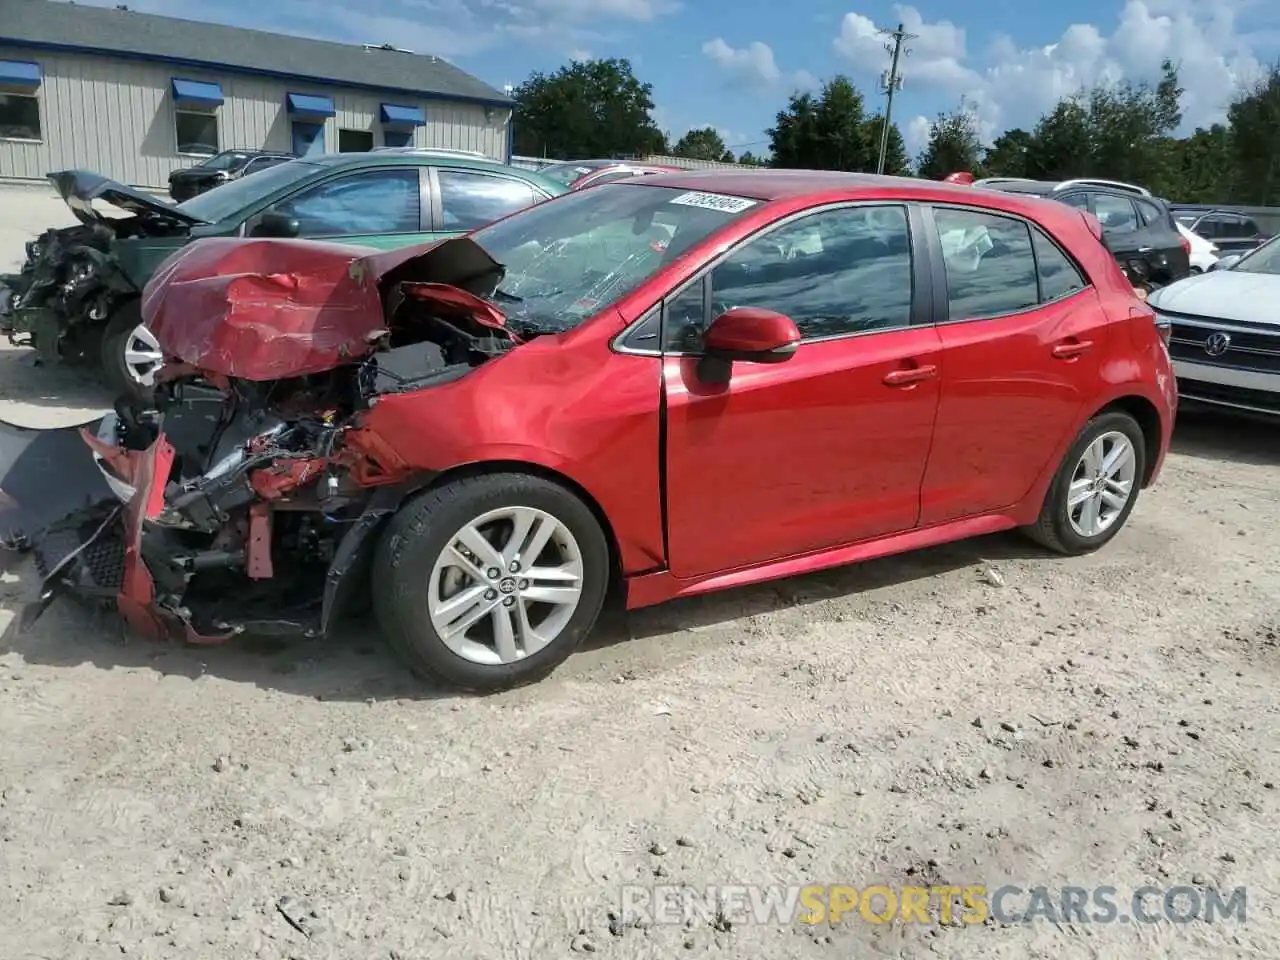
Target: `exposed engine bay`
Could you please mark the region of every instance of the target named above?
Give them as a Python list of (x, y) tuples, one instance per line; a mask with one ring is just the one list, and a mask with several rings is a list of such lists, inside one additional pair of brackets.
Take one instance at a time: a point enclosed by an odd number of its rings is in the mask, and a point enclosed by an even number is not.
[[(366, 353), (355, 356), (345, 339), (326, 370), (264, 379), (244, 375), (217, 350), (217, 332), (247, 317), (263, 318), (252, 334), (260, 370), (305, 366), (315, 355), (288, 349), (289, 322), (303, 322), (301, 285), (273, 281), (286, 299), (267, 303), (256, 285), (253, 299), (236, 300), (236, 283), (219, 287), (227, 312), (205, 327), (187, 322), (188, 344), (207, 344), (207, 356), (180, 355), (166, 368), (150, 404), (125, 396), (106, 417), (79, 432), (77, 449), (66, 436), (70, 430), (25, 432), (0, 424), (0, 449), (10, 467), (1, 478), (0, 540), (7, 548), (32, 551), (46, 586), (23, 620), (29, 624), (61, 592), (111, 603), (138, 629), (212, 643), (242, 632), (319, 634), (358, 602), (376, 533), (407, 495), (431, 479), (404, 469), (367, 422), (380, 399), (450, 383), (521, 343), (490, 298), (504, 271), (473, 243), (459, 238), (422, 251), (378, 255), (396, 267), (381, 276), (377, 257), (364, 260), (351, 247), (335, 253), (351, 302), (370, 294), (383, 310), (374, 318), (343, 309), (329, 332), (362, 330)], [(200, 284), (210, 279), (202, 265), (185, 279), (179, 266), (157, 283), (210, 295)], [(342, 298), (327, 288), (305, 320), (314, 331)], [(148, 285), (149, 321), (163, 331), (165, 299)], [(240, 243), (210, 239), (185, 248), (198, 260), (200, 243), (217, 252)], [(72, 453), (50, 455), (55, 433)], [(415, 279), (424, 272), (450, 277), (450, 284)], [(58, 477), (35, 478), (53, 459)], [(58, 516), (50, 498), (67, 501), (70, 508)], [(259, 241), (269, 252), (290, 241)]]

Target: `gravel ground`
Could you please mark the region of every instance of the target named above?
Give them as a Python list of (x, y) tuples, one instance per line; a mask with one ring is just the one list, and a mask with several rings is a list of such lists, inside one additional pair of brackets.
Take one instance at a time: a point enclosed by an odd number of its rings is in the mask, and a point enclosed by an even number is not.
[[(370, 623), (323, 642), (192, 649), (124, 639), (115, 623), (57, 605), (28, 633), (13, 630), (13, 609), (35, 589), (24, 567), (4, 574), (0, 676), (0, 956), (9, 957), (389, 958), (740, 957), (1168, 958), (1274, 957), (1280, 863), (1273, 838), (1280, 770), (1280, 725), (1273, 688), (1280, 663), (1280, 575), (1276, 566), (1278, 428), (1186, 417), (1159, 486), (1144, 494), (1125, 532), (1087, 559), (1053, 559), (1006, 535), (633, 613), (609, 612), (594, 643), (541, 685), (489, 698), (462, 698), (416, 685), (386, 653)], [(832, 927), (695, 917), (689, 924), (650, 924), (619, 915), (623, 884), (769, 884), (1115, 886), (1122, 909), (1138, 886), (1247, 887), (1248, 922), (872, 924), (854, 916)], [(70, 422), (95, 405), (93, 387), (29, 369), (13, 351), (0, 357), (0, 418)]]

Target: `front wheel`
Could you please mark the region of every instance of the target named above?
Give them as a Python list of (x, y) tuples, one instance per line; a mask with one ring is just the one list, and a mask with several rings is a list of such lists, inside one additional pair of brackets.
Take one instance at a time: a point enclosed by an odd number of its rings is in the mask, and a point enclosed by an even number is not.
[(596, 623), (610, 579), (610, 557), (605, 535), (591, 510), (573, 493), (547, 480), (523, 474), (494, 474), (451, 481), (409, 503), (392, 519), (381, 540), (372, 571), (374, 612), (393, 650), (419, 675), (471, 691), (491, 692), (535, 681), (547, 676), (575, 650)]
[(135, 299), (120, 306), (114, 313), (103, 331), (101, 343), (101, 363), (106, 382), (117, 394), (145, 398), (150, 396), (156, 385), (156, 375), (163, 364), (164, 357), (157, 339), (142, 321), (139, 300)]
[(1051, 484), (1037, 522), (1024, 531), (1038, 543), (1058, 553), (1076, 555), (1096, 550), (1117, 534), (1134, 508), (1145, 471), (1145, 445), (1141, 428), (1133, 417), (1124, 412), (1114, 411), (1096, 416), (1086, 424), (1067, 453)]

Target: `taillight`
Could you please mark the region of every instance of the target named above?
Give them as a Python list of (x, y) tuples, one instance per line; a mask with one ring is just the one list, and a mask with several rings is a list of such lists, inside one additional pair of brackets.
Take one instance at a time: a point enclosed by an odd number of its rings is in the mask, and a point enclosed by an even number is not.
[(1192, 249), (1190, 241), (1185, 237), (1180, 237), (1180, 242), (1183, 249), (1189, 256), (1191, 253), (1191, 249)]

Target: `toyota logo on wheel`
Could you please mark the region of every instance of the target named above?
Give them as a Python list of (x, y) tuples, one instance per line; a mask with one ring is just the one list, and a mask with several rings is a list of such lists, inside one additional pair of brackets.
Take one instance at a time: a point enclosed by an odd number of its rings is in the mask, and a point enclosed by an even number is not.
[(1226, 353), (1230, 346), (1231, 340), (1229, 334), (1222, 332), (1215, 332), (1208, 337), (1204, 343), (1204, 349), (1207, 354), (1212, 357), (1219, 357)]

